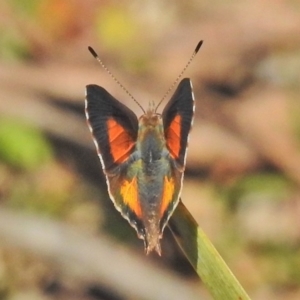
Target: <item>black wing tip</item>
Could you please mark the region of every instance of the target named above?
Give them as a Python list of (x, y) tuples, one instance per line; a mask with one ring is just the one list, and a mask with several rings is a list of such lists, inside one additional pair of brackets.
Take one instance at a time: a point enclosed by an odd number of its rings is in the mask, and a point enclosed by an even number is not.
[(95, 84), (88, 84), (87, 86), (86, 84), (86, 89), (98, 88), (99, 86)]
[(203, 44), (203, 40), (200, 40), (195, 49), (195, 54), (198, 52), (202, 45)]
[(104, 88), (98, 85), (94, 84), (88, 84), (87, 86), (86, 84), (86, 89), (92, 91), (102, 92), (103, 91), (107, 92)]
[(182, 84), (189, 82), (191, 82), (191, 79), (187, 77), (183, 78), (180, 82), (179, 85)]
[(98, 57), (98, 56), (94, 49), (92, 47), (88, 46), (88, 49), (95, 59), (96, 58)]

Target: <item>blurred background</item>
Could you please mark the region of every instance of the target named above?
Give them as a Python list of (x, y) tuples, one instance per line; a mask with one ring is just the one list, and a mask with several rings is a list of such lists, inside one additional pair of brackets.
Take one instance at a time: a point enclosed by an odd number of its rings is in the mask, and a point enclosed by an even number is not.
[[(92, 46), (112, 72), (146, 109), (150, 101), (159, 101), (184, 67), (199, 40), (204, 40), (203, 46), (184, 76), (192, 78), (196, 103), (196, 111), (193, 129), (190, 138), (182, 199), (200, 226), (204, 230), (252, 299), (300, 299), (300, 161), (299, 148), (300, 126), (300, 2), (295, 0), (235, 1), (171, 1), (39, 0), (1, 0), (0, 8), (0, 206), (65, 222), (84, 232), (97, 235), (102, 230), (118, 243), (130, 248), (143, 256), (143, 244), (134, 231), (115, 209), (107, 194), (104, 176), (84, 117), (84, 89), (87, 84), (95, 83), (105, 88), (139, 115), (141, 111), (99, 65), (87, 50), (87, 46)], [(123, 299), (88, 283), (78, 285), (43, 258), (0, 243), (0, 299)], [(196, 276), (166, 228), (163, 241), (161, 258), (154, 256), (144, 257), (192, 281), (198, 281)]]

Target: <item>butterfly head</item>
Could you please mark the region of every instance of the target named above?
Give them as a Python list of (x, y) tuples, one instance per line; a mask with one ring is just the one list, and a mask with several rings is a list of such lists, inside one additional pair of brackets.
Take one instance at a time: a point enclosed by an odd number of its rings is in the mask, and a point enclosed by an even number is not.
[(145, 114), (142, 115), (139, 119), (139, 124), (142, 125), (152, 127), (156, 126), (160, 123), (162, 122), (162, 118), (161, 114), (155, 113), (154, 110), (148, 109)]

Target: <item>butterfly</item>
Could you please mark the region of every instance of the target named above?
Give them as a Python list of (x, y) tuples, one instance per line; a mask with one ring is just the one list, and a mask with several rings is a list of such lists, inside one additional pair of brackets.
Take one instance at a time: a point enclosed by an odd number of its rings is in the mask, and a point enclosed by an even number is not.
[[(168, 222), (179, 201), (182, 188), (186, 159), (187, 147), (189, 134), (192, 124), (194, 112), (194, 99), (191, 80), (185, 77), (179, 84), (169, 101), (161, 113), (157, 113), (157, 108), (150, 104), (146, 112), (142, 107), (143, 115), (138, 118), (135, 113), (100, 86), (93, 84), (86, 86), (85, 114), (106, 178), (109, 196), (116, 208), (137, 232), (139, 238), (144, 240), (145, 250), (147, 254), (155, 250), (161, 256), (160, 238), (162, 238), (164, 229)], [(201, 40), (197, 46), (187, 66), (203, 44)], [(93, 49), (89, 47), (90, 52), (104, 66)], [(121, 86), (128, 93), (126, 89)]]

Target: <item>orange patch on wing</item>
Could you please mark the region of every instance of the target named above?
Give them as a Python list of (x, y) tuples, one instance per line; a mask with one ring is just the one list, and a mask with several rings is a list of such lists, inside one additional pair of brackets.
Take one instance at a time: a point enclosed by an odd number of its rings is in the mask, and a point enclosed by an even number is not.
[(113, 158), (114, 162), (121, 163), (125, 161), (129, 156), (130, 152), (134, 146), (134, 142), (132, 138), (128, 132), (118, 123), (112, 118), (109, 118), (106, 123), (108, 130), (108, 136), (110, 147), (110, 151)]
[(172, 157), (172, 158), (177, 159), (179, 155), (180, 151), (181, 130), (181, 117), (180, 115), (176, 115), (176, 116), (172, 121), (166, 133), (166, 140), (167, 146), (169, 150)]
[(135, 214), (139, 217), (141, 217), (141, 207), (139, 203), (138, 194), (137, 180), (138, 179), (134, 178), (130, 181), (126, 180), (122, 181), (120, 191), (120, 193), (123, 198), (124, 202), (131, 210), (135, 212)]
[(161, 205), (160, 210), (160, 212), (161, 218), (167, 209), (173, 198), (175, 186), (174, 180), (171, 176), (170, 180), (166, 175), (164, 178), (163, 192)]

